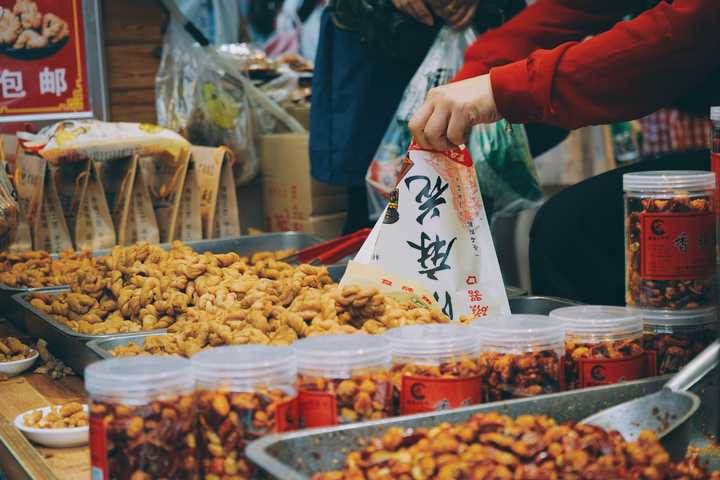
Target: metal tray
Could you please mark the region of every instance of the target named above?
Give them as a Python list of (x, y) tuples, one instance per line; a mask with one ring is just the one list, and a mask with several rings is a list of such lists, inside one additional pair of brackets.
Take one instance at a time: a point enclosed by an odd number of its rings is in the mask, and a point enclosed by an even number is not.
[[(86, 347), (87, 342), (94, 339), (107, 339), (128, 336), (128, 333), (99, 335), (91, 335), (78, 333), (54, 319), (50, 316), (32, 306), (26, 298), (31, 295), (39, 292), (26, 292), (12, 296), (13, 300), (17, 303), (22, 311), (21, 320), (24, 329), (32, 336), (36, 338), (42, 338), (47, 341), (49, 350), (56, 356), (62, 360), (78, 374), (82, 374), (84, 367), (100, 359), (96, 353)], [(55, 295), (67, 291), (67, 289), (61, 289), (49, 292), (41, 292), (46, 294)], [(161, 333), (166, 330), (155, 330), (151, 333)]]
[[(577, 421), (601, 409), (659, 390), (669, 377), (656, 377), (617, 385), (590, 388), (571, 392), (539, 396), (535, 398), (499, 402), (453, 410), (445, 413), (430, 413), (336, 427), (313, 429), (283, 434), (274, 434), (251, 443), (246, 450), (246, 455), (270, 477), (285, 480), (295, 480), (306, 479), (314, 473), (341, 468), (348, 452), (359, 448), (362, 440), (382, 434), (389, 426), (409, 428), (434, 426), (442, 422), (463, 422), (475, 413), (495, 411), (512, 416), (524, 414), (546, 414), (560, 421)], [(702, 461), (707, 461), (710, 469), (720, 469), (720, 454), (717, 447), (711, 446), (711, 440), (716, 433), (719, 417), (718, 395), (719, 389), (718, 375), (708, 375), (705, 380), (691, 389), (701, 397), (702, 404), (699, 410), (687, 423), (690, 445), (699, 450)]]
[(520, 296), (518, 297), (510, 297), (509, 301), (511, 313), (516, 314), (532, 314), (547, 315), (553, 310), (564, 307), (580, 305), (582, 303), (557, 297), (537, 296)]
[(93, 339), (86, 344), (87, 349), (91, 350), (95, 355), (96, 353), (98, 359), (102, 359), (113, 358), (111, 351), (120, 346), (126, 346), (131, 342), (141, 346), (143, 345), (146, 337), (163, 335), (165, 332), (146, 332), (148, 333), (125, 334), (121, 336), (116, 336), (111, 338)]

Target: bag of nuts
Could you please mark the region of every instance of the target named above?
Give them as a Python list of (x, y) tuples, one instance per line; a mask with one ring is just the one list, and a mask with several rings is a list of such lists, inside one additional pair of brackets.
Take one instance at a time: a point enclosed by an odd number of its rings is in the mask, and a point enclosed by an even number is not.
[[(389, 283), (388, 276), (397, 276), (417, 283), (431, 292), (436, 302), (447, 316), (455, 320), (467, 314), (475, 318), (511, 314), (501, 274), (471, 157), (466, 148), (445, 152), (427, 151), (413, 145), (409, 149), (407, 167), (391, 197), (390, 202), (353, 262), (372, 265), (389, 275), (378, 275), (375, 280), (376, 285), (390, 285), (400, 292), (402, 285)], [(341, 281), (341, 285), (357, 284), (351, 264)]]
[(84, 369), (85, 387), (90, 397), (90, 448), (92, 477), (105, 480), (116, 479), (159, 479), (192, 480), (198, 478), (197, 449), (198, 441), (196, 437), (197, 411), (194, 396), (194, 379), (190, 361), (179, 357), (142, 356), (129, 358), (111, 359), (95, 363)]
[(618, 383), (624, 381), (639, 379), (654, 375), (653, 365), (644, 352), (642, 337), (642, 318), (640, 314), (628, 308), (609, 306), (577, 306), (555, 309), (550, 314), (550, 321), (565, 326), (565, 379), (567, 388), (571, 389)]
[(548, 393), (556, 393), (564, 389), (564, 329), (562, 324), (551, 322), (546, 315), (513, 315), (508, 319), (495, 322), (472, 322), (469, 327), (477, 330), (480, 340), (479, 362), (482, 368), (486, 392), (486, 400), (490, 402), (515, 398), (521, 398)]
[(384, 337), (359, 334), (351, 335), (329, 335), (309, 337), (298, 341), (292, 344), (298, 358), (298, 384), (302, 427), (317, 427), (380, 419), (392, 416), (390, 373), (390, 343)]
[(392, 353), (391, 379), (393, 386), (393, 399), (396, 412), (400, 415), (444, 410), (483, 403), (484, 396), (483, 371), (479, 363), (479, 336), (476, 330), (465, 326), (452, 324), (412, 325), (389, 330), (383, 335), (389, 340)]
[(297, 429), (298, 409), (297, 393), (294, 387), (297, 374), (295, 356), (291, 348), (276, 346), (244, 345), (219, 347), (200, 352), (192, 357), (192, 364), (197, 384), (198, 426), (200, 438), (199, 453), (202, 478), (229, 479), (246, 479), (255, 478), (253, 469), (245, 454), (245, 447), (252, 441), (269, 434)]

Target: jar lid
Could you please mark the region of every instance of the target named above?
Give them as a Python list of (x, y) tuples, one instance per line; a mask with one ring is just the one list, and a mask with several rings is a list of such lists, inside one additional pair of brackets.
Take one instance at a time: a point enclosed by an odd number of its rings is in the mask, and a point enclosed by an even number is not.
[(669, 310), (647, 309), (632, 309), (642, 316), (645, 325), (664, 326), (691, 326), (712, 324), (718, 322), (718, 312), (716, 308), (710, 307), (688, 310)]
[(564, 325), (566, 336), (584, 337), (590, 339), (615, 339), (631, 337), (642, 333), (642, 318), (640, 314), (626, 307), (591, 305), (565, 307), (553, 310), (549, 315), (550, 319)]
[(390, 342), (393, 356), (399, 356), (432, 361), (441, 360), (459, 355), (474, 354), (479, 350), (479, 336), (476, 330), (462, 325), (450, 324), (421, 324), (399, 327), (388, 330), (384, 335)]
[(186, 393), (190, 392), (194, 387), (194, 377), (192, 372), (190, 360), (175, 356), (140, 356), (136, 357), (109, 359), (94, 363), (86, 368), (84, 372), (85, 388), (90, 395), (107, 396), (116, 396), (129, 402), (136, 400), (142, 401), (158, 396)]
[(494, 349), (498, 351), (511, 353), (532, 352), (552, 349), (563, 348), (564, 342), (564, 327), (561, 322), (553, 321), (546, 315), (517, 314), (495, 322), (488, 322), (484, 320), (474, 321), (469, 326), (478, 331), (481, 349)]
[(230, 389), (248, 387), (256, 385), (289, 385), (295, 382), (297, 374), (297, 368), (295, 354), (291, 348), (282, 346), (248, 345), (236, 345), (232, 346), (223, 346), (200, 351), (191, 358), (192, 368), (198, 384), (203, 385), (213, 384), (222, 386)]
[(626, 191), (652, 192), (663, 191), (675, 191), (680, 190), (697, 191), (714, 190), (716, 183), (714, 172), (683, 170), (675, 171), (650, 171), (629, 173), (623, 174), (623, 189)]
[(375, 336), (364, 334), (342, 334), (340, 335), (325, 335), (308, 337), (295, 342), (292, 347), (297, 356), (298, 368), (300, 372), (311, 373), (332, 378), (349, 378), (355, 370), (374, 368), (388, 369), (390, 364), (390, 342), (381, 336)]
[(711, 121), (720, 121), (720, 106), (714, 106), (710, 107), (710, 117)]

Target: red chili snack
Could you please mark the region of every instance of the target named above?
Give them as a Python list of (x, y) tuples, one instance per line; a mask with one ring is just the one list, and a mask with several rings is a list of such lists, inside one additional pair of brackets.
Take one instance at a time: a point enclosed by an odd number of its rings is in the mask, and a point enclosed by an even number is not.
[(714, 278), (716, 270), (716, 237), (714, 195), (716, 186), (714, 174), (707, 172), (678, 171), (674, 172), (640, 172), (624, 175), (626, 230), (626, 305), (644, 308), (676, 310), (688, 310), (714, 305), (716, 301)]
[(455, 424), (443, 423), (433, 428), (403, 429), (393, 427), (380, 437), (370, 439), (362, 450), (352, 452), (346, 457), (346, 469), (316, 474), (312, 480), (376, 480), (394, 478), (404, 478), (416, 480), (445, 479), (483, 479), (516, 480), (584, 478), (599, 479), (632, 480), (641, 478), (657, 480), (685, 479), (689, 480), (720, 479), (720, 472), (709, 474), (694, 456), (689, 457), (679, 463), (673, 463), (653, 432), (643, 431), (636, 442), (626, 442), (617, 431), (608, 432), (596, 426), (569, 423), (557, 424), (552, 418), (536, 415), (523, 415), (515, 419), (492, 412), (476, 414), (467, 422)]

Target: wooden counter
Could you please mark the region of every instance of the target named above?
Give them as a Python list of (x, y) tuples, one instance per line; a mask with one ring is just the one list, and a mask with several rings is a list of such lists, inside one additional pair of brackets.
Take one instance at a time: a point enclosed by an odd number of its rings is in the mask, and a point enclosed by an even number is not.
[[(14, 427), (14, 420), (17, 415), (30, 409), (73, 401), (85, 403), (85, 397), (82, 379), (75, 376), (68, 376), (60, 380), (53, 380), (44, 375), (27, 373), (0, 382), (0, 468), (9, 480), (39, 479), (44, 480), (81, 480), (90, 479), (89, 451), (87, 447), (63, 448), (48, 448), (36, 446), (28, 441), (21, 432)], [(25, 340), (31, 341), (4, 319), (0, 319), (0, 336), (15, 336)]]

